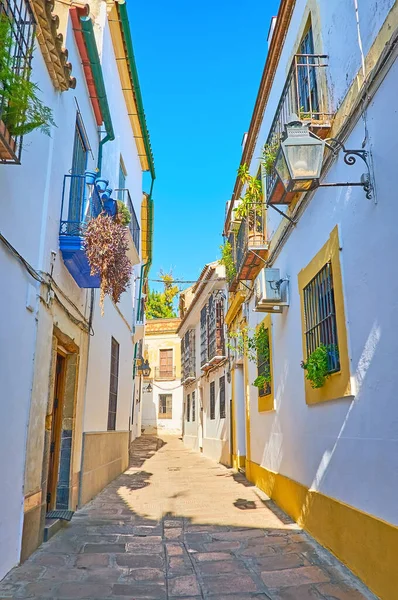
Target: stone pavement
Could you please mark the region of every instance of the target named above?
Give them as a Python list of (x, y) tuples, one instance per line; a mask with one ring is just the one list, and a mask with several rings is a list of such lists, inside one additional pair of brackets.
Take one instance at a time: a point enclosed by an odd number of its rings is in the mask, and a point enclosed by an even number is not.
[(179, 438), (158, 439), (147, 435), (133, 442), (130, 468), (74, 516), (70, 524), (40, 548), (21, 566), (14, 569), (0, 584), (0, 599), (11, 598), (55, 599), (178, 600), (210, 599), (215, 600), (368, 600), (376, 598), (336, 560), (303, 532), (263, 494), (241, 475), (185, 448)]

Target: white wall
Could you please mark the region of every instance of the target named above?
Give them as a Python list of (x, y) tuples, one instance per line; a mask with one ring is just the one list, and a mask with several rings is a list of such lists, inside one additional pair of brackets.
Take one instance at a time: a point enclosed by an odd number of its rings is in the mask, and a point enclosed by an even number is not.
[[(155, 381), (151, 382), (152, 388), (152, 393), (143, 392), (142, 421), (142, 426), (146, 433), (158, 432), (159, 434), (163, 433), (173, 435), (181, 435), (182, 431), (183, 393), (183, 389), (180, 378), (172, 381)], [(162, 419), (159, 415), (159, 394), (172, 394), (172, 419)], [(144, 384), (145, 389), (148, 384)]]
[[(398, 253), (398, 239), (394, 216), (396, 207), (395, 180), (396, 131), (398, 126), (394, 95), (398, 78), (398, 66), (396, 62), (379, 89), (367, 112), (368, 141), (373, 153), (378, 204), (366, 199), (362, 188), (319, 189), (292, 232), (273, 266), (281, 269), (281, 275), (290, 277), (290, 306), (284, 315), (272, 315), (273, 366), (276, 412), (257, 414), (257, 393), (253, 387), (250, 404), (252, 460), (273, 471), (281, 473), (307, 486), (398, 526), (398, 510), (395, 498), (398, 490), (398, 444), (397, 440), (398, 406), (396, 399), (398, 379), (395, 363), (398, 355), (398, 291), (396, 260)], [(336, 224), (339, 226), (342, 270), (351, 372), (357, 391), (355, 397), (307, 406), (304, 395), (304, 373), (300, 366), (302, 355), (302, 336), (297, 276), (323, 245)], [(363, 168), (345, 166), (340, 155), (328, 174), (327, 181), (358, 180)], [(345, 144), (350, 148), (360, 148), (364, 137), (364, 127), (361, 119)], [(342, 32), (334, 31), (335, 45), (342, 41), (353, 44), (355, 35), (348, 36), (344, 19), (339, 15)], [(265, 315), (251, 313), (251, 326), (255, 326)], [(256, 374), (252, 364), (250, 376), (252, 382)], [(385, 9), (389, 4), (385, 2), (377, 4)]]

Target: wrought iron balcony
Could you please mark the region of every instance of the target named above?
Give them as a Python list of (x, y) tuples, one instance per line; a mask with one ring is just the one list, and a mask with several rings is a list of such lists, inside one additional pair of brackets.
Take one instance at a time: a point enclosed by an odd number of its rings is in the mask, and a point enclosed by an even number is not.
[[(201, 310), (201, 366), (202, 370), (206, 370), (216, 364), (222, 361), (226, 357), (224, 327), (224, 312), (223, 299), (215, 297), (211, 295), (207, 305)], [(203, 317), (204, 313), (206, 316), (205, 320)]]
[(172, 380), (176, 378), (176, 367), (174, 366), (167, 366), (169, 367), (163, 366), (165, 367), (155, 367), (155, 371), (154, 378), (156, 380)]
[(129, 250), (128, 255), (133, 265), (134, 264), (139, 264), (140, 260), (140, 227), (128, 189), (124, 188), (120, 188), (115, 190), (118, 200), (122, 201), (129, 211), (131, 219), (128, 225), (129, 235), (128, 233)]
[(96, 217), (101, 213), (102, 205), (96, 185), (88, 186), (84, 175), (64, 175), (59, 241), (64, 263), (80, 288), (98, 288), (100, 284), (99, 276), (90, 275), (90, 268), (84, 245), (84, 233), (88, 223), (91, 219)]
[(190, 329), (192, 330), (187, 331), (183, 338), (181, 342), (181, 350), (182, 366), (183, 382), (188, 383), (196, 378), (196, 364), (195, 333), (195, 329)]
[(264, 265), (264, 260), (267, 254), (268, 246), (266, 239), (266, 221), (263, 206), (259, 205), (258, 209), (255, 209), (244, 219), (241, 222), (237, 233), (232, 233), (230, 241), (236, 269), (236, 275), (229, 288), (231, 292), (235, 292), (241, 280), (254, 280)]
[[(11, 43), (7, 44), (7, 27), (3, 27), (4, 34), (0, 40), (0, 44), (4, 46), (9, 45), (9, 65), (17, 79), (28, 80), (30, 75), (30, 66), (34, 42), (35, 22), (32, 10), (29, 2), (25, 0), (7, 2), (2, 0), (0, 4), (0, 19), (3, 25), (8, 24)], [(20, 164), (22, 147), (22, 136), (20, 132), (25, 116), (23, 112), (16, 111), (11, 105), (12, 96), (15, 91), (10, 83), (0, 82), (0, 163), (7, 163)]]
[[(333, 117), (328, 101), (326, 75), (327, 55), (311, 54), (295, 54), (269, 133), (266, 144), (271, 146), (279, 144), (285, 125), (293, 113), (302, 120), (310, 123), (310, 129), (321, 138), (326, 138), (330, 130)], [(273, 168), (271, 172), (265, 175), (265, 187), (267, 204), (290, 204), (295, 194), (291, 192), (288, 194)]]

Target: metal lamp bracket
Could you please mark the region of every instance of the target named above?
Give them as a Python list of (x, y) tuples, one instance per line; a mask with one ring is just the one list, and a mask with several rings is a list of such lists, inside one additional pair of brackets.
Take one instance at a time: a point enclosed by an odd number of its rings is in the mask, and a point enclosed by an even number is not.
[(336, 156), (341, 149), (344, 154), (343, 158), (345, 163), (350, 166), (356, 164), (357, 158), (360, 158), (366, 166), (366, 172), (362, 174), (359, 182), (349, 182), (327, 183), (319, 184), (319, 187), (361, 186), (365, 192), (367, 200), (374, 198), (374, 183), (371, 154), (367, 150), (359, 149), (346, 149), (343, 143), (335, 138), (329, 138), (325, 140), (325, 144), (330, 151)]

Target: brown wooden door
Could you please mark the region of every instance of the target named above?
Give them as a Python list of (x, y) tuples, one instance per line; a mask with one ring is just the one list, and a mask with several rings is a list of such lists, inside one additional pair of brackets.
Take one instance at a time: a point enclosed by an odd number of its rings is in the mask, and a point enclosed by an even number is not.
[(173, 377), (173, 349), (161, 349), (160, 352), (160, 373), (162, 377)]
[(56, 506), (56, 492), (58, 480), (59, 462), (61, 441), (62, 421), (63, 394), (65, 366), (65, 358), (61, 355), (57, 353), (56, 372), (54, 386), (54, 396), (52, 416), (51, 427), (50, 450), (47, 484), (47, 511), (54, 509)]

